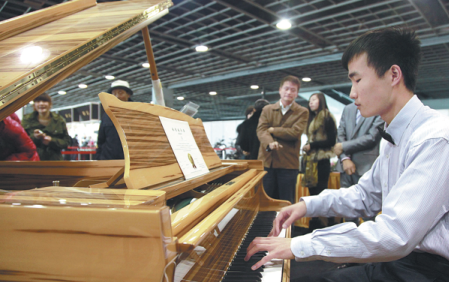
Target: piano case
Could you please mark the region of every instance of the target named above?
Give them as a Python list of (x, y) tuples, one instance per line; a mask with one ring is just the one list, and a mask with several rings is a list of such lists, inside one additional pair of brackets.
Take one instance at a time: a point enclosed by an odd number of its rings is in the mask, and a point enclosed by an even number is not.
[[(49, 162), (0, 162), (3, 189), (10, 190), (0, 196), (0, 253), (0, 280), (5, 281), (224, 281), (237, 275), (250, 282), (255, 273), (240, 265), (241, 253), (252, 236), (266, 236), (251, 229), (263, 224), (269, 230), (274, 212), (290, 203), (269, 198), (264, 192), (261, 179), (265, 173), (261, 161), (242, 161), (222, 162), (215, 153), (207, 138), (201, 121), (169, 108), (144, 103), (122, 102), (107, 93), (100, 93), (100, 99), (119, 133), (125, 154), (125, 161)], [(41, 12), (50, 17), (29, 15), (14, 22), (28, 24), (34, 30), (22, 30), (9, 22), (0, 24), (0, 48), (12, 51), (1, 57), (2, 73), (16, 76), (2, 82), (0, 90), (0, 118), (2, 119), (116, 44), (167, 12), (171, 2), (159, 0), (125, 1), (94, 5), (91, 0), (79, 0), (51, 7), (49, 12)], [(45, 35), (56, 23), (77, 23), (80, 30), (93, 26), (82, 24), (84, 16), (98, 21), (102, 28), (92, 39), (86, 39), (51, 58), (44, 64), (16, 72), (6, 69), (7, 61), (15, 59), (13, 50), (21, 47), (11, 43), (44, 40)], [(187, 121), (210, 172), (191, 179), (185, 180), (159, 121), (159, 116)], [(283, 281), (289, 281), (289, 261), (272, 263), (268, 269), (279, 267), (278, 278)], [(126, 16), (106, 28), (95, 13), (104, 13), (111, 12), (116, 17)], [(79, 53), (80, 48), (99, 38), (106, 40)], [(50, 187), (36, 183), (50, 182), (61, 179), (61, 187)], [(103, 35), (115, 30), (115, 24), (123, 28), (122, 33), (109, 37)], [(37, 19), (42, 19), (44, 25), (36, 27)], [(37, 40), (32, 38), (33, 33), (39, 35)], [(64, 32), (65, 28), (58, 28), (57, 32)], [(77, 12), (69, 15), (68, 10)], [(285, 236), (291, 236), (288, 229)]]

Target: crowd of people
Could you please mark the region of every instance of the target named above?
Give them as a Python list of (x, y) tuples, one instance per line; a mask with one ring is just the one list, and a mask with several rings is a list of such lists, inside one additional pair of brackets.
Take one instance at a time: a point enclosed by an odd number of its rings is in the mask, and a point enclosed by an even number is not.
[[(265, 107), (262, 111), (257, 129), (260, 145), (258, 159), (263, 160), (268, 180), (263, 183), (268, 195), (275, 197), (274, 189), (287, 191), (279, 193), (278, 198), (291, 201), (291, 205), (281, 209), (273, 223), (273, 228), (269, 236), (256, 238), (248, 247), (245, 261), (262, 250), (269, 253), (252, 266), (253, 271), (273, 259), (295, 259), (299, 261), (322, 260), (345, 264), (340, 268), (315, 273), (292, 281), (362, 282), (367, 281), (449, 281), (449, 168), (441, 164), (449, 157), (449, 119), (425, 106), (413, 93), (416, 83), (421, 54), (420, 41), (412, 30), (398, 28), (386, 28), (365, 33), (350, 44), (342, 55), (342, 63), (352, 83), (350, 96), (355, 102), (346, 106), (337, 129), (335, 119), (329, 111), (323, 95), (318, 93), (310, 97), (307, 109), (286, 98), (287, 90), (297, 94), (300, 86), (299, 82), (291, 80), (281, 82), (279, 92), (281, 97), (280, 101)], [(296, 203), (291, 200), (290, 186), (286, 183), (279, 184), (279, 178), (294, 179), (279, 173), (280, 166), (291, 163), (289, 157), (298, 158), (300, 137), (304, 131), (309, 139), (302, 149), (307, 153), (304, 184), (308, 185), (311, 196), (303, 197)], [(338, 217), (347, 218), (346, 222), (292, 238), (277, 237), (282, 229), (290, 226), (301, 217)], [(326, 189), (329, 176), (329, 157), (338, 156), (342, 189)], [(360, 224), (354, 219), (361, 218), (368, 219)], [(379, 142), (381, 138), (385, 140), (379, 151)], [(270, 174), (270, 170), (277, 170), (278, 175)], [(288, 156), (282, 156), (282, 151), (288, 152)]]
[[(33, 100), (33, 112), (24, 116), (22, 122), (15, 113), (9, 116), (0, 122), (0, 160), (15, 161), (41, 161), (74, 160), (78, 158), (78, 154), (75, 153), (81, 148), (95, 148), (95, 158), (99, 160), (124, 159), (122, 146), (117, 132), (112, 122), (106, 113), (102, 115), (97, 141), (90, 136), (84, 136), (82, 140), (78, 140), (77, 134), (72, 138), (68, 133), (66, 123), (64, 118), (56, 113), (51, 111), (52, 103), (52, 97), (45, 92)], [(122, 101), (131, 101), (130, 97), (133, 93), (127, 81), (117, 80), (112, 83), (109, 92)], [(64, 150), (75, 154), (69, 154), (64, 158), (62, 153)]]
[[(273, 229), (268, 237), (256, 238), (247, 249), (246, 260), (261, 250), (269, 253), (252, 267), (253, 271), (272, 259), (295, 259), (299, 261), (320, 260), (353, 264), (347, 267), (300, 278), (304, 281), (449, 281), (449, 167), (441, 164), (449, 158), (449, 120), (422, 104), (414, 94), (421, 53), (420, 42), (413, 30), (389, 28), (368, 32), (353, 41), (343, 54), (342, 63), (352, 83), (350, 97), (355, 101), (345, 107), (337, 128), (337, 121), (329, 110), (323, 93), (315, 93), (310, 96), (307, 109), (296, 102), (302, 82), (296, 77), (290, 75), (281, 80), (279, 88), (280, 99), (272, 104), (263, 99), (257, 100), (253, 107), (248, 108), (245, 121), (239, 126), (237, 142), (246, 158), (261, 160), (267, 173), (263, 179), (263, 186), (267, 195), (273, 198), (289, 201), (292, 205), (283, 208), (273, 222)], [(0, 160), (62, 160), (61, 150), (72, 144), (64, 119), (51, 111), (52, 99), (47, 93), (34, 98), (34, 111), (23, 118), (22, 123), (14, 113), (0, 122)], [(102, 116), (98, 137), (97, 159), (123, 159), (123, 152), (118, 134), (107, 114)], [(278, 238), (280, 231), (302, 217), (338, 217), (346, 218), (345, 222), (293, 238)], [(295, 202), (295, 191), (298, 176), (300, 149), (304, 152), (305, 170), (301, 184), (309, 188), (310, 195)], [(130, 101), (133, 93), (127, 81), (112, 82), (109, 92), (122, 101)], [(327, 189), (330, 172), (330, 159), (337, 156), (342, 189)], [(301, 148), (301, 136), (307, 134), (307, 142)], [(387, 140), (379, 150), (380, 138)], [(360, 225), (357, 218), (362, 218), (366, 221)]]

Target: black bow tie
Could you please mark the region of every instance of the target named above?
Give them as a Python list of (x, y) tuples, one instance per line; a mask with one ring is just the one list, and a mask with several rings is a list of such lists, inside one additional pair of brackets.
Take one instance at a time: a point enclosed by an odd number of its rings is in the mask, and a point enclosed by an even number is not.
[(383, 138), (387, 141), (394, 145), (395, 145), (395, 144), (393, 140), (391, 135), (386, 132), (383, 128), (384, 128), (384, 125), (380, 125), (382, 126), (378, 126), (377, 128), (382, 138)]

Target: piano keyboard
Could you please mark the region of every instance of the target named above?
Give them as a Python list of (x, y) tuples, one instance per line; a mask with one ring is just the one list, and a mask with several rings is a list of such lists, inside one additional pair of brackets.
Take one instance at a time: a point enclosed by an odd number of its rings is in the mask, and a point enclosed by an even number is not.
[(262, 281), (264, 269), (266, 267), (262, 267), (254, 271), (250, 267), (266, 256), (266, 252), (259, 252), (252, 256), (250, 260), (246, 262), (244, 259), (249, 244), (257, 237), (266, 237), (272, 229), (272, 223), (277, 213), (273, 211), (271, 212), (259, 212), (240, 247), (239, 251), (236, 254), (230, 266), (226, 272), (223, 282), (246, 281), (250, 282)]
[[(187, 282), (188, 281), (222, 281), (227, 282), (234, 281), (257, 282), (255, 281), (269, 282), (282, 281), (283, 260), (274, 260), (268, 263), (264, 267), (254, 271), (250, 268), (267, 253), (261, 252), (256, 254), (247, 262), (244, 261), (247, 248), (251, 242), (255, 237), (266, 237), (271, 230), (273, 221), (278, 212), (273, 211), (267, 212), (258, 212), (252, 224), (245, 228), (243, 223), (248, 216), (240, 211), (235, 214), (235, 210), (232, 214), (232, 220), (227, 219), (226, 227), (222, 231), (217, 237), (218, 242), (212, 241), (214, 246), (207, 248), (201, 248), (201, 251), (196, 250), (196, 254), (201, 257), (200, 262), (196, 259), (185, 259), (177, 266), (175, 276), (175, 281)], [(235, 251), (232, 251), (231, 245), (240, 243), (237, 241), (241, 241), (240, 245), (235, 247)], [(235, 235), (231, 238), (228, 234)], [(285, 236), (285, 232), (279, 236)], [(240, 236), (240, 240), (235, 237)]]

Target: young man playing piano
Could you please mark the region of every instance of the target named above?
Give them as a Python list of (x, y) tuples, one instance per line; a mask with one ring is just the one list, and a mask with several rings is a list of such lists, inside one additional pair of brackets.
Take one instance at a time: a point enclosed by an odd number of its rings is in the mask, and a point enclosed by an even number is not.
[[(386, 122), (383, 136), (390, 140), (383, 148), (371, 169), (363, 175), (356, 185), (338, 190), (325, 190), (319, 196), (303, 197), (299, 203), (282, 209), (274, 222), (273, 229), (268, 238), (256, 238), (248, 248), (246, 260), (258, 251), (269, 251), (268, 255), (251, 268), (255, 269), (274, 258), (295, 259), (299, 261), (322, 260), (340, 263), (366, 263), (359, 265), (322, 273), (313, 278), (305, 278), (300, 281), (352, 281), (356, 282), (373, 281), (449, 281), (449, 166), (445, 163), (449, 158), (449, 120), (425, 106), (413, 95), (420, 58), (420, 43), (414, 32), (400, 29), (384, 29), (366, 33), (351, 43), (343, 55), (342, 62), (352, 83), (351, 97), (364, 117), (379, 115)], [(282, 228), (290, 226), (295, 220), (305, 216), (376, 217), (374, 221), (368, 221), (357, 227), (354, 223), (344, 223), (316, 231), (310, 234), (290, 239), (276, 237)]]

